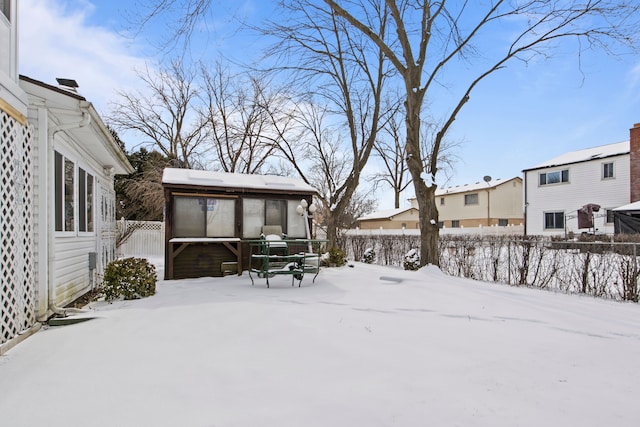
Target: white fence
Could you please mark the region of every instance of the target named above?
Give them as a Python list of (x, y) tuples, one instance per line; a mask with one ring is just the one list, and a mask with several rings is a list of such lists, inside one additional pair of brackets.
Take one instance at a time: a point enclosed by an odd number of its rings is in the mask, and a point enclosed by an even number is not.
[[(509, 235), (524, 235), (524, 224), (518, 225), (496, 226), (463, 227), (451, 228), (444, 227), (439, 230), (439, 235), (471, 235), (486, 236)], [(345, 232), (345, 235), (366, 236), (382, 236), (391, 235), (395, 236), (402, 235), (411, 235), (420, 236), (420, 229), (350, 229)]]
[(117, 228), (118, 233), (116, 254), (118, 258), (129, 257), (160, 257), (164, 255), (164, 222), (160, 221), (128, 221), (123, 219), (118, 221)]

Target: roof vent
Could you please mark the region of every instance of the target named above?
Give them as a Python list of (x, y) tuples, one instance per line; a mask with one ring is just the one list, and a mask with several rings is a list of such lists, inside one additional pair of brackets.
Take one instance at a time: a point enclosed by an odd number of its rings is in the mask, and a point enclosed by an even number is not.
[(57, 81), (61, 88), (75, 93), (78, 93), (77, 89), (79, 86), (76, 80), (70, 79), (60, 78), (56, 78)]

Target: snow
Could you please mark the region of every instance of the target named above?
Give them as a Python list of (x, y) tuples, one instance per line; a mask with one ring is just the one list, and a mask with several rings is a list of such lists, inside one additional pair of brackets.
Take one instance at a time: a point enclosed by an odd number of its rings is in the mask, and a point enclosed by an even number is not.
[(489, 181), (476, 182), (472, 184), (468, 184), (460, 185), (453, 187), (448, 187), (437, 189), (435, 193), (436, 197), (442, 195), (459, 193), (472, 191), (487, 190), (497, 187), (500, 185), (507, 183), (520, 178), (518, 177), (514, 177), (507, 180), (503, 180), (499, 178), (493, 179)]
[(173, 168), (164, 168), (162, 183), (167, 184), (192, 185), (210, 186), (228, 188), (248, 189), (279, 190), (289, 191), (299, 193), (303, 192), (313, 194), (317, 193), (315, 189), (301, 180), (284, 176), (246, 174)]
[(385, 219), (392, 219), (393, 217), (412, 210), (417, 211), (417, 209), (412, 207), (406, 208), (400, 208), (385, 210), (378, 211), (359, 217), (358, 220), (362, 221), (362, 220)]
[(433, 266), (414, 272), (353, 262), (351, 266), (323, 269), (314, 283), (306, 276), (300, 288), (292, 286), (288, 277), (272, 277), (269, 290), (261, 279), (252, 287), (248, 275), (158, 282), (157, 295), (142, 300), (90, 304), (91, 321), (41, 330), (0, 357), (0, 415), (4, 426), (224, 426), (507, 426), (637, 426), (640, 412), (637, 402), (640, 379), (640, 309), (639, 305), (480, 282), (446, 276)]
[(629, 154), (630, 150), (630, 141), (617, 142), (619, 143), (610, 144), (579, 150), (568, 152), (540, 164), (532, 168), (525, 169), (525, 171), (555, 166), (567, 165), (569, 164), (619, 155)]

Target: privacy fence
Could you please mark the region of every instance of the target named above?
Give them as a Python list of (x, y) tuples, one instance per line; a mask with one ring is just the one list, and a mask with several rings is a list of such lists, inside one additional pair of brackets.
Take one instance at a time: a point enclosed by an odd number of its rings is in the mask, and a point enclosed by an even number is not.
[(117, 224), (117, 230), (116, 251), (119, 258), (135, 256), (136, 257), (161, 257), (164, 253), (164, 222), (160, 221), (130, 221), (122, 219)]
[[(452, 236), (442, 235), (440, 239), (440, 269), (447, 274), (479, 280), (521, 286), (527, 286), (569, 293), (580, 293), (605, 298), (638, 302), (640, 294), (638, 279), (640, 267), (638, 261), (640, 254), (640, 242), (602, 242), (554, 241), (548, 238), (538, 238), (510, 236)], [(419, 249), (419, 235), (376, 235), (362, 236), (346, 235), (343, 244), (349, 257), (359, 261), (367, 248), (373, 248), (376, 254), (375, 262), (380, 265), (402, 267), (404, 255), (411, 249)]]

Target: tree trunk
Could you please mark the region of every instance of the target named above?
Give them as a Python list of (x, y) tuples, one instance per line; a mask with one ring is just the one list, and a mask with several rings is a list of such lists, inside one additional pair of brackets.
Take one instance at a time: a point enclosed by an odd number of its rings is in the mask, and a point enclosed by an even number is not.
[[(420, 247), (420, 266), (431, 264), (439, 266), (438, 240), (439, 236), (438, 219), (438, 212), (435, 199), (435, 192), (437, 187), (434, 181), (436, 171), (433, 166), (430, 171), (425, 171), (425, 165), (421, 156), (420, 143), (420, 135), (421, 109), (424, 93), (420, 90), (415, 91), (409, 90), (406, 104), (407, 116), (406, 124), (407, 132), (406, 150), (407, 154), (407, 165), (413, 181), (419, 212), (421, 242)], [(428, 172), (429, 186), (425, 181), (425, 172)], [(437, 157), (437, 151), (430, 154)]]
[(327, 235), (327, 249), (337, 246), (337, 228), (336, 223), (335, 216), (334, 212), (329, 212), (329, 213), (326, 219)]

